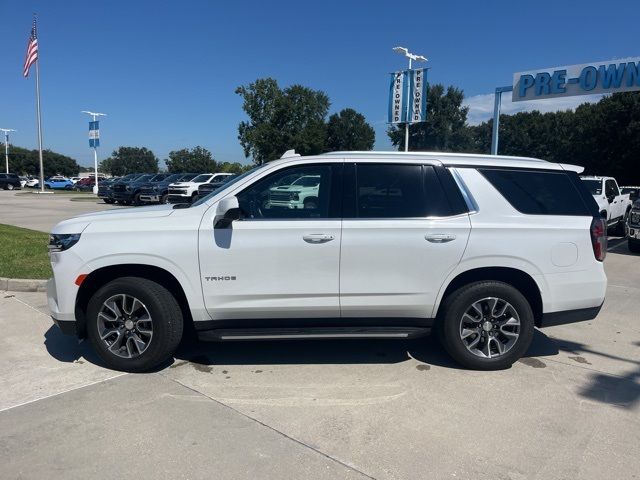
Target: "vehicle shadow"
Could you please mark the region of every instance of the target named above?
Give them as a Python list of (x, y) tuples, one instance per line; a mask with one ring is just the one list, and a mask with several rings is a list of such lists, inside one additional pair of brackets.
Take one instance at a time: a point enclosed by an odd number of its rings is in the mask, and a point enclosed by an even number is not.
[(63, 334), (57, 326), (53, 325), (44, 333), (44, 345), (50, 355), (58, 361), (72, 363), (77, 361), (83, 359), (89, 362), (100, 366), (104, 366), (97, 354), (96, 354), (88, 341), (80, 341), (74, 336)]
[(622, 237), (617, 237), (613, 238), (609, 238), (608, 241), (607, 253), (613, 253), (622, 255), (639, 256), (640, 254), (631, 252), (628, 248), (627, 239)]
[[(386, 340), (380, 339), (295, 341), (297, 340), (237, 342), (200, 342), (191, 337), (184, 341), (176, 353), (176, 359), (204, 365), (237, 365), (248, 364), (252, 365), (281, 364), (381, 364), (398, 363), (413, 359), (425, 364), (453, 369), (464, 369), (451, 359), (451, 358), (438, 341), (435, 334), (408, 340)], [(532, 343), (524, 358), (557, 355), (559, 351), (552, 340), (543, 333), (536, 329)]]

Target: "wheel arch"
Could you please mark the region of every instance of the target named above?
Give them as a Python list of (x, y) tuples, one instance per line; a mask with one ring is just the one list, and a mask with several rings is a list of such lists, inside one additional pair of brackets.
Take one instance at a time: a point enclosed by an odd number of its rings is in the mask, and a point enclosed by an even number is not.
[(520, 291), (530, 304), (533, 311), (536, 326), (539, 326), (542, 318), (543, 310), (543, 304), (540, 289), (536, 282), (530, 274), (516, 268), (510, 267), (481, 267), (464, 271), (460, 273), (450, 281), (445, 290), (439, 303), (437, 311), (436, 318), (440, 318), (443, 306), (447, 297), (460, 288), (473, 282), (490, 280), (503, 282), (508, 284)]
[(173, 274), (161, 267), (144, 264), (129, 263), (101, 267), (93, 271), (84, 279), (77, 292), (75, 306), (75, 314), (77, 325), (77, 334), (79, 338), (86, 338), (86, 311), (90, 299), (95, 292), (110, 281), (123, 277), (139, 277), (153, 281), (163, 286), (173, 294), (181, 309), (186, 327), (194, 324), (189, 304), (183, 287)]

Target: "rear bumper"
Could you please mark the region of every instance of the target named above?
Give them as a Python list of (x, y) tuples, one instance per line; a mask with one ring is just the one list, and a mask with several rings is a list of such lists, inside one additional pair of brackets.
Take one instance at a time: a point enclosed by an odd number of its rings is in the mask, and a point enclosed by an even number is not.
[(543, 314), (538, 326), (542, 328), (579, 322), (592, 320), (596, 318), (602, 307), (602, 303), (600, 306), (588, 308), (578, 309), (547, 313)]

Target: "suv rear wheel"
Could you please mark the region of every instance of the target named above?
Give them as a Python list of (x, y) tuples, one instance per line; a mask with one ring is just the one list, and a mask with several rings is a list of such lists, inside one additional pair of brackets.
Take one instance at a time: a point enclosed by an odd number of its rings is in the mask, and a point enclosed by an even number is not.
[(483, 281), (473, 283), (459, 289), (450, 295), (446, 301), (439, 328), (439, 335), (445, 349), (457, 362), (466, 367), (479, 370), (494, 370), (508, 368), (526, 352), (533, 338), (534, 326), (534, 318), (530, 304), (520, 292), (510, 285), (497, 281)]
[(166, 288), (148, 279), (135, 277), (124, 277), (112, 281), (100, 288), (90, 299), (87, 310), (87, 332), (94, 349), (110, 368), (130, 372), (143, 372), (160, 366), (172, 356), (180, 341), (183, 330), (183, 319), (181, 309), (173, 296)]

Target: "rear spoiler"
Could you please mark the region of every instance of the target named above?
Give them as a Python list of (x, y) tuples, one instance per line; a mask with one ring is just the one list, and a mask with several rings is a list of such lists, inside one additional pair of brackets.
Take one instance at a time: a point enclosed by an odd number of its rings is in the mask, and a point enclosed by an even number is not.
[(572, 171), (577, 173), (580, 174), (584, 171), (584, 167), (570, 164), (561, 164), (563, 163), (559, 164), (561, 168), (568, 171)]

